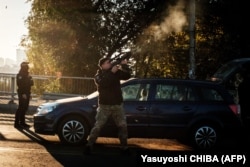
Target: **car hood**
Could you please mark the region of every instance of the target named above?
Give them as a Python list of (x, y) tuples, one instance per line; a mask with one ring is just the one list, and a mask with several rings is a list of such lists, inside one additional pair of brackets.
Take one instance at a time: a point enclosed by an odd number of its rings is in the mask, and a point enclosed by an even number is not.
[(73, 97), (61, 99), (55, 101), (55, 103), (60, 104), (65, 103), (69, 103), (79, 101), (81, 101), (89, 98), (85, 97), (77, 96), (79, 97)]
[(80, 97), (73, 97), (67, 98), (56, 100), (52, 102), (47, 102), (40, 105), (39, 108), (50, 107), (56, 107), (69, 104), (82, 102), (88, 99), (87, 97), (83, 97), (79, 96)]
[(59, 99), (51, 103), (57, 104), (61, 104), (74, 103), (86, 101), (92, 99), (97, 98), (99, 94), (98, 93), (96, 90), (95, 92), (92, 92), (94, 93), (87, 95), (89, 96), (80, 96), (72, 97), (61, 99)]

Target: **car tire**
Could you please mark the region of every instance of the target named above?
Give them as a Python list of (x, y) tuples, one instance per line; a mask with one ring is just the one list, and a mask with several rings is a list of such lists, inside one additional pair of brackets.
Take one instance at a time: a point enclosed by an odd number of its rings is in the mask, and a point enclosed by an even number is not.
[(69, 116), (61, 121), (58, 127), (58, 136), (61, 142), (67, 144), (72, 145), (76, 145), (83, 144), (85, 141), (86, 143), (87, 136), (88, 138), (89, 129), (86, 122), (85, 123), (84, 119), (78, 116)]
[(204, 150), (209, 150), (215, 148), (219, 141), (219, 131), (217, 127), (212, 125), (206, 124), (208, 125), (203, 125), (195, 126), (192, 131), (190, 137), (192, 144), (193, 145), (195, 149)]

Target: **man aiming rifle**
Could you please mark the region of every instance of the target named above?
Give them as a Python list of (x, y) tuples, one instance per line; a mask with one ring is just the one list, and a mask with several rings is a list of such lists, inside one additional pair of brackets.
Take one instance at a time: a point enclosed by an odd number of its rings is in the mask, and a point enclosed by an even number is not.
[(106, 57), (99, 60), (99, 68), (95, 77), (95, 83), (97, 87), (98, 93), (99, 91), (98, 105), (95, 124), (90, 133), (86, 147), (84, 151), (85, 154), (91, 154), (93, 146), (95, 142), (99, 135), (100, 131), (106, 123), (109, 117), (112, 117), (117, 127), (119, 132), (118, 136), (120, 141), (121, 147), (121, 154), (128, 154), (127, 137), (127, 126), (126, 117), (123, 108), (123, 100), (120, 82), (120, 80), (126, 80), (131, 77), (130, 70), (127, 64), (128, 55), (120, 57), (118, 56), (112, 59)]

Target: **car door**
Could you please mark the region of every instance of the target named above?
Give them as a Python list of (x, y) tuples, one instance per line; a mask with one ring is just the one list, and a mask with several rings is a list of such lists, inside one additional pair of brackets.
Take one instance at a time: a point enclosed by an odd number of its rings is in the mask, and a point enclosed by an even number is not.
[(148, 117), (148, 112), (150, 108), (150, 104), (148, 102), (148, 92), (150, 88), (150, 84), (141, 82), (135, 82), (137, 83), (132, 83), (123, 87), (122, 87), (124, 106), (127, 121), (128, 133), (129, 137), (146, 137), (148, 133), (149, 122)]
[(149, 119), (150, 125), (149, 132), (151, 135), (151, 137), (176, 137), (180, 136), (185, 133), (185, 130), (189, 121), (193, 116), (196, 111), (197, 107), (195, 100), (197, 96), (194, 88), (190, 87), (187, 85), (178, 85), (178, 83), (173, 84), (169, 83), (163, 83), (158, 83), (154, 85), (154, 94), (151, 99), (151, 107), (149, 113)]

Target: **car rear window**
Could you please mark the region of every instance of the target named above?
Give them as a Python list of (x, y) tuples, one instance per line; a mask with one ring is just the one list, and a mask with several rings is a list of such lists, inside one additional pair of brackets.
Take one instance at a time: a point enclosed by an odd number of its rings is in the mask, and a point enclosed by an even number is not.
[(201, 92), (202, 98), (204, 101), (223, 101), (223, 98), (217, 90), (208, 88), (201, 88)]

